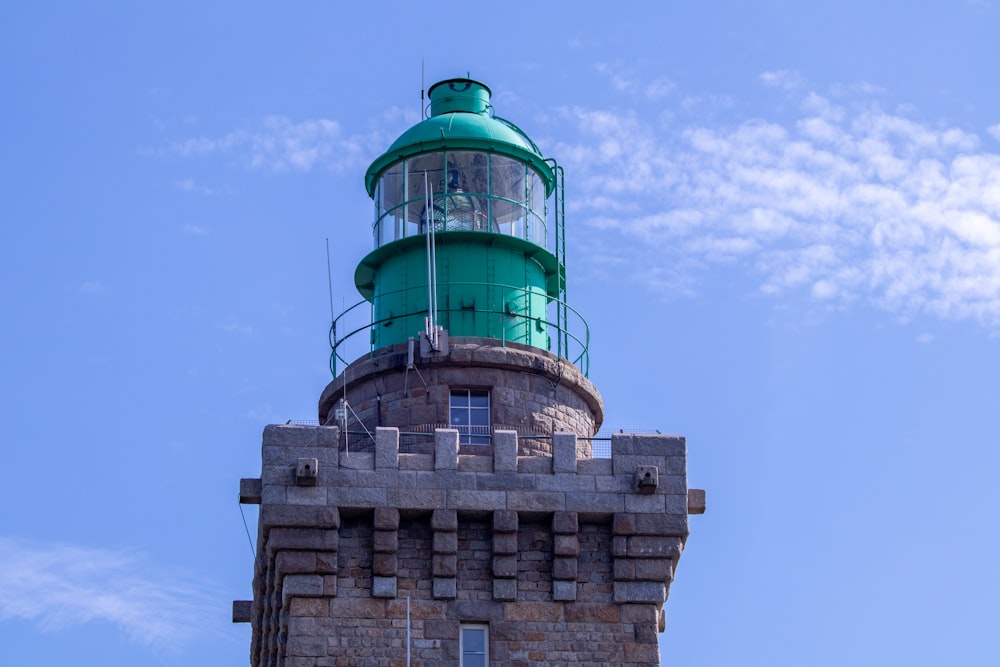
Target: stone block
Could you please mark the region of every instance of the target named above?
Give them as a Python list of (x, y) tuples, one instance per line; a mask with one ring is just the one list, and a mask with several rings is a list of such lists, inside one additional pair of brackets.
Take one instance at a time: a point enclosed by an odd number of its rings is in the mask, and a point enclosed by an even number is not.
[(553, 460), (552, 469), (554, 473), (577, 473), (577, 437), (575, 433), (560, 432), (553, 434), (552, 438), (553, 454)]
[(459, 432), (454, 429), (436, 429), (434, 438), (435, 448), (435, 470), (457, 470), (459, 446)]
[(355, 509), (367, 509), (387, 506), (387, 488), (375, 488), (359, 486), (336, 486), (328, 488), (328, 502), (339, 507)]
[(290, 486), (285, 488), (286, 499), (286, 503), (290, 505), (306, 505), (327, 506), (327, 489), (322, 486), (307, 486)]
[(492, 570), (494, 577), (504, 579), (515, 578), (517, 575), (517, 560), (516, 556), (510, 555), (498, 555), (493, 557)]
[(495, 533), (493, 536), (493, 554), (517, 554), (517, 533)]
[[(704, 514), (706, 510), (706, 492), (702, 489), (689, 489), (687, 496), (687, 510), (688, 514)], [(242, 480), (241, 482), (241, 490), (242, 488)]]
[(262, 482), (260, 478), (244, 478), (240, 480), (239, 491), (239, 504), (260, 504), (262, 493)]
[(323, 577), (320, 575), (294, 574), (285, 576), (282, 585), (282, 595), (283, 605), (287, 606), (289, 598), (293, 596), (312, 597), (323, 596)]
[(394, 576), (373, 576), (372, 581), (372, 597), (377, 598), (395, 598), (397, 594), (397, 578)]
[(609, 514), (624, 511), (624, 495), (616, 493), (579, 493), (567, 494), (565, 510), (576, 511), (582, 514)]
[(516, 533), (518, 529), (518, 515), (516, 511), (508, 510), (498, 510), (493, 512), (493, 531), (496, 533)]
[(579, 542), (577, 534), (567, 535), (560, 535), (558, 534), (553, 536), (553, 551), (556, 556), (569, 556), (576, 557), (579, 553)]
[(633, 558), (680, 558), (682, 547), (682, 538), (671, 536), (656, 536), (641, 535), (628, 537), (628, 557)]
[(259, 520), (264, 527), (304, 527), (339, 528), (339, 513), (337, 507), (298, 505), (262, 505)]
[(657, 494), (653, 494), (632, 493), (624, 496), (626, 512), (641, 513), (662, 513), (666, 511), (665, 496)]
[(582, 623), (615, 624), (622, 622), (621, 613), (622, 605), (579, 603), (574, 605), (567, 605), (564, 614), (567, 623)]
[(611, 438), (611, 457), (613, 462), (619, 456), (634, 454), (633, 441), (633, 436), (630, 434), (614, 433)]
[(516, 579), (493, 579), (493, 597), (495, 600), (508, 601), (512, 601), (516, 599), (517, 595), (517, 583)]
[(686, 515), (646, 514), (636, 514), (636, 533), (640, 535), (653, 535), (686, 537), (688, 533), (688, 521)]
[(253, 602), (249, 600), (234, 600), (232, 604), (232, 623), (250, 623), (252, 619), (252, 606)]
[(398, 531), (394, 530), (389, 531), (385, 530), (375, 530), (373, 538), (373, 551), (376, 553), (396, 553), (398, 550)]
[(325, 657), (327, 654), (327, 641), (325, 637), (307, 636), (294, 636), (288, 639), (285, 648), (285, 653), (289, 658), (302, 657), (310, 658), (317, 657)]
[(517, 435), (515, 431), (503, 431), (499, 430), (494, 432), (493, 437), (494, 460), (492, 469), (496, 472), (517, 472)]
[(507, 606), (493, 601), (479, 600), (459, 600), (450, 605), (449, 612), (449, 617), (461, 621), (483, 622), (504, 620), (505, 616), (504, 611)]
[(552, 458), (543, 456), (519, 456), (517, 471), (523, 474), (552, 474)]
[(435, 554), (432, 558), (432, 575), (435, 577), (453, 577), (457, 576), (457, 554)]
[(507, 495), (507, 506), (510, 510), (532, 512), (548, 512), (561, 511), (567, 509), (566, 493), (556, 492), (522, 491), (509, 491)]
[(555, 534), (576, 534), (579, 529), (578, 512), (554, 512), (552, 520), (552, 532)]
[(552, 579), (563, 581), (568, 580), (576, 581), (578, 574), (578, 562), (576, 557), (557, 557), (553, 559)]
[(651, 644), (643, 644), (628, 642), (624, 642), (624, 660), (626, 664), (633, 665), (661, 665), (658, 644), (655, 642)]
[(267, 535), (267, 544), (268, 554), (272, 556), (275, 552), (285, 549), (293, 549), (323, 551), (336, 551), (339, 544), (339, 533), (335, 530), (296, 528), (272, 528)]
[(632, 581), (636, 580), (636, 561), (629, 558), (615, 558), (613, 565), (613, 574), (615, 580), (624, 581)]
[(635, 577), (637, 580), (670, 582), (673, 578), (674, 564), (674, 560), (668, 558), (658, 559), (638, 559), (634, 560), (635, 568)]
[(614, 515), (612, 525), (612, 531), (614, 535), (632, 535), (636, 534), (636, 518), (634, 514), (630, 513), (618, 513)]
[(508, 507), (508, 494), (503, 491), (452, 490), (447, 492), (447, 508), (468, 511), (492, 511)]
[(642, 455), (681, 456), (686, 456), (686, 440), (683, 436), (656, 434), (634, 434), (632, 438), (632, 454)]
[(309, 574), (316, 573), (316, 557), (314, 553), (309, 551), (294, 551), (286, 550), (276, 554), (274, 561), (274, 568), (276, 576), (280, 577), (289, 574)]
[(292, 617), (325, 618), (329, 616), (329, 603), (327, 599), (320, 597), (293, 597), (291, 599), (288, 611), (288, 615)]
[(383, 577), (394, 577), (398, 574), (397, 563), (397, 554), (393, 553), (374, 553), (372, 561), (372, 571), (373, 575)]
[(423, 625), (424, 630), (423, 634), (425, 638), (431, 639), (458, 640), (459, 638), (460, 625), (453, 620), (425, 620)]
[(667, 457), (663, 456), (646, 455), (642, 456), (631, 454), (627, 455), (617, 455), (612, 457), (613, 469), (615, 475), (621, 475), (623, 474), (632, 476), (634, 489), (636, 471), (641, 466), (657, 468), (661, 474), (673, 474), (666, 472), (666, 461)]
[(399, 465), (399, 429), (390, 427), (377, 427), (375, 437), (375, 469), (398, 469)]
[(457, 596), (457, 580), (453, 578), (434, 577), (432, 587), (432, 596), (436, 599), (455, 599)]
[(441, 489), (388, 488), (387, 493), (388, 505), (402, 509), (419, 510), (432, 510), (445, 505), (447, 496), (445, 490)]
[(431, 521), (431, 526), (433, 531), (453, 532), (458, 529), (458, 520), (457, 511), (453, 509), (435, 509), (432, 514)]
[(628, 536), (615, 536), (612, 538), (611, 549), (611, 553), (614, 558), (624, 558), (628, 556)]
[(390, 508), (376, 508), (374, 511), (374, 528), (377, 530), (397, 530), (399, 526), (399, 510), (394, 507)]
[(666, 600), (667, 592), (665, 583), (659, 582), (637, 581), (615, 581), (613, 585), (613, 598), (615, 603), (649, 603), (660, 605)]
[(444, 532), (438, 531), (433, 533), (433, 552), (436, 554), (456, 554), (458, 549), (458, 537), (456, 532)]
[(575, 601), (577, 598), (577, 591), (578, 587), (576, 581), (561, 580), (559, 581), (554, 581), (552, 585), (553, 601)]
[(458, 470), (461, 472), (480, 472), (491, 473), (493, 470), (493, 462), (491, 456), (484, 454), (460, 454), (458, 458)]
[(335, 598), (330, 601), (330, 617), (335, 618), (374, 619), (381, 620), (386, 617), (386, 602), (381, 599), (355, 598)]
[(556, 623), (562, 621), (563, 605), (546, 602), (527, 602), (523, 601), (505, 605), (504, 610), (504, 619), (510, 621), (517, 621), (533, 623)]

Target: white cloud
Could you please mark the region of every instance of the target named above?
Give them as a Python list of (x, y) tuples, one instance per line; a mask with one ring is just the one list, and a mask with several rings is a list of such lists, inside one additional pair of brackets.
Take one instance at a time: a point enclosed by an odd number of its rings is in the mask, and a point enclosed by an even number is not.
[(94, 621), (104, 621), (117, 625), (133, 642), (158, 647), (169, 647), (204, 632), (204, 628), (219, 611), (211, 602), (215, 596), (202, 585), (173, 576), (153, 567), (133, 551), (92, 548), (63, 544), (40, 544), (0, 537), (0, 619), (20, 619), (37, 623), (41, 629), (53, 631)]
[(777, 70), (773, 71), (766, 71), (760, 74), (759, 78), (762, 83), (767, 86), (790, 90), (800, 87), (803, 83), (802, 78), (797, 72), (786, 70)]
[(207, 229), (203, 227), (197, 225), (191, 224), (187, 224), (183, 226), (183, 230), (186, 234), (198, 236), (205, 236), (209, 233)]
[[(219, 137), (202, 136), (176, 141), (165, 149), (149, 151), (154, 154), (187, 158), (202, 158), (214, 156), (223, 156), (235, 159), (247, 168), (277, 172), (309, 172), (318, 166), (337, 171), (364, 168), (394, 139), (393, 128), (401, 129), (416, 120), (415, 112), (409, 113), (392, 107), (373, 123), (369, 132), (345, 136), (338, 122), (331, 119), (310, 119), (295, 121), (283, 116), (268, 116), (255, 127), (233, 130)], [(210, 190), (198, 186), (190, 178), (177, 182), (177, 186), (186, 191), (210, 194)]]
[[(570, 203), (573, 216), (592, 227), (620, 235), (622, 252), (647, 254), (640, 262), (659, 266), (688, 260), (703, 274), (717, 263), (741, 263), (755, 276), (758, 290), (775, 296), (792, 290), (831, 305), (862, 299), (905, 318), (921, 314), (942, 318), (974, 320), (991, 327), (1000, 326), (1000, 154), (984, 151), (979, 137), (965, 130), (918, 121), (903, 112), (886, 112), (871, 96), (870, 86), (836, 90), (836, 104), (814, 92), (802, 92), (796, 117), (781, 121), (756, 118), (726, 126), (698, 119), (664, 128), (629, 112), (606, 109), (562, 109), (562, 117), (575, 124), (578, 136), (552, 148), (585, 197)], [(763, 82), (787, 91), (796, 78), (788, 72), (771, 72), (761, 76)], [(663, 280), (664, 288), (674, 288), (674, 280)], [(987, 130), (1000, 136), (1000, 125)], [(685, 285), (697, 285), (697, 276)]]

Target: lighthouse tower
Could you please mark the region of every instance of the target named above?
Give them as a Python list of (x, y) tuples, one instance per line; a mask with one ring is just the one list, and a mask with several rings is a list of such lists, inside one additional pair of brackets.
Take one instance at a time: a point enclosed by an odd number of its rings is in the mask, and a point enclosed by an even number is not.
[(516, 125), (495, 115), (488, 86), (469, 78), (443, 80), (430, 88), (427, 118), (402, 134), (368, 169), (364, 183), (374, 202), (373, 250), (360, 260), (353, 278), (363, 300), (335, 320), (331, 334), (333, 380), (319, 397), (318, 426), (277, 424), (264, 429), (261, 477), (240, 480), (240, 502), (261, 504), (252, 600), (234, 602), (234, 620), (252, 623), (252, 666), (322, 667), (337, 665), (659, 665), (657, 634), (664, 626), (663, 605), (688, 533), (688, 514), (704, 511), (704, 493), (687, 488), (685, 439), (676, 436), (619, 431), (605, 440), (596, 436), (604, 420), (604, 401), (589, 379), (589, 336), (586, 322), (567, 304), (563, 172)]

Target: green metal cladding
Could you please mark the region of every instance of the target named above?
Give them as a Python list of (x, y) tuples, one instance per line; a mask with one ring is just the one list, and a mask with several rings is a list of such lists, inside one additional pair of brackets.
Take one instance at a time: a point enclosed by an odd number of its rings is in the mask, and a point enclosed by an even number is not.
[[(449, 79), (433, 85), (429, 90), (430, 116), (402, 134), (366, 171), (365, 186), (375, 203), (374, 250), (363, 259), (355, 271), (355, 286), (372, 307), (371, 342), (372, 350), (406, 341), (424, 330), (429, 305), (429, 233), (433, 241), (437, 282), (438, 322), (453, 337), (471, 336), (498, 339), (550, 350), (556, 338), (559, 354), (566, 356), (570, 335), (565, 330), (565, 237), (562, 216), (561, 171), (552, 160), (546, 160), (529, 137), (512, 123), (491, 115), (490, 88), (472, 79)], [(557, 195), (551, 229), (546, 201), (555, 191)]]

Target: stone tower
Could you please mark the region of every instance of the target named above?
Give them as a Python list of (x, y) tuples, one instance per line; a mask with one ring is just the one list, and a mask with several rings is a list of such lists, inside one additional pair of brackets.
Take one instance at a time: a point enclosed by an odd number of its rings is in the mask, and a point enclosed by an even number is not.
[[(450, 79), (430, 87), (428, 117), (404, 133), (366, 172), (366, 188), (375, 203), (374, 250), (360, 261), (354, 279), (371, 319), (351, 325), (352, 307), (333, 323), (332, 381), (319, 398), (318, 426), (273, 425), (264, 430), (261, 477), (240, 480), (240, 502), (261, 504), (252, 600), (234, 602), (233, 620), (252, 623), (252, 666), (329, 667), (336, 665), (659, 665), (657, 634), (664, 626), (662, 608), (688, 533), (688, 514), (704, 510), (704, 492), (687, 489), (685, 438), (617, 432), (608, 439), (595, 437), (604, 419), (603, 399), (588, 378), (587, 324), (566, 304), (565, 233), (562, 170), (515, 125), (493, 114), (489, 87), (470, 79)], [(347, 364), (359, 339), (361, 357)]]

